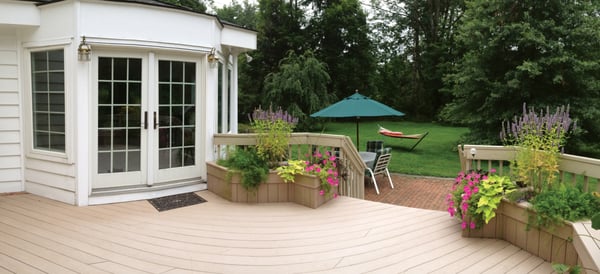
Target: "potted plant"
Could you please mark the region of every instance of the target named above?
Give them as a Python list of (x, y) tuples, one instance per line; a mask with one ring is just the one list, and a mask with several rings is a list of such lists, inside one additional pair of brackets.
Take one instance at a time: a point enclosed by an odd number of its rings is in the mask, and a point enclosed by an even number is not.
[(287, 153), (289, 146), (289, 141), (291, 134), (297, 123), (298, 119), (289, 114), (287, 111), (282, 111), (280, 107), (277, 111), (273, 111), (271, 107), (267, 110), (264, 110), (259, 107), (257, 107), (249, 118), (252, 130), (257, 134), (256, 146), (258, 155), (269, 163), (269, 168), (275, 168), (280, 165), (281, 162), (287, 159)]
[(240, 174), (240, 178), (241, 186), (248, 191), (255, 191), (262, 182), (266, 181), (269, 170), (268, 166), (265, 160), (259, 156), (254, 148), (243, 149), (239, 148), (234, 150), (228, 158), (217, 161), (218, 164), (227, 168), (228, 168), (227, 178), (230, 180), (235, 173)]
[(570, 184), (562, 184), (551, 189), (544, 190), (531, 199), (532, 209), (535, 213), (530, 216), (529, 224), (536, 227), (552, 228), (561, 225), (566, 221), (573, 222), (579, 221), (585, 219), (592, 219), (593, 215), (600, 211), (600, 200), (591, 193), (582, 190), (577, 186)]
[[(225, 160), (221, 160), (216, 163), (207, 162), (207, 184), (209, 190), (222, 197), (234, 202), (295, 202), (309, 207), (316, 208), (332, 197), (337, 195), (336, 189), (338, 184), (336, 164), (336, 160), (329, 151), (323, 155), (316, 153), (309, 161), (288, 159), (289, 139), (298, 120), (280, 109), (276, 111), (268, 110), (262, 110), (259, 106), (250, 117), (252, 130), (257, 134), (256, 147), (250, 148), (238, 149), (229, 154)], [(275, 169), (279, 171), (281, 175), (276, 174)], [(295, 182), (291, 184), (285, 182)]]
[[(463, 230), (463, 235), (470, 237), (489, 237), (503, 239), (536, 255), (547, 261), (568, 265), (576, 265), (580, 259), (573, 245), (574, 230), (572, 223), (566, 220), (576, 221), (581, 218), (592, 218), (591, 214), (598, 211), (597, 202), (592, 200), (592, 194), (581, 191), (577, 186), (561, 182), (558, 177), (558, 158), (569, 134), (573, 132), (572, 123), (568, 113), (568, 107), (558, 107), (555, 113), (550, 113), (548, 107), (538, 115), (533, 108), (528, 110), (523, 104), (523, 116), (514, 118), (513, 123), (505, 122), (500, 135), (505, 145), (514, 145), (516, 149), (515, 161), (511, 162), (511, 173), (516, 175), (514, 179), (522, 182), (533, 191), (526, 202), (516, 203), (503, 198), (495, 211), (498, 217), (479, 228), (476, 223), (469, 226), (476, 228), (472, 230)], [(474, 200), (469, 200), (467, 210), (472, 207)], [(471, 211), (466, 211), (468, 216)]]
[(488, 224), (496, 215), (496, 211), (504, 196), (515, 190), (515, 184), (511, 181), (509, 177), (496, 175), (495, 170), (491, 169), (489, 173), (484, 171), (471, 171), (467, 173), (460, 172), (457, 177), (452, 187), (452, 192), (447, 196), (448, 210), (451, 216), (458, 217), (461, 221), (461, 225), (462, 229), (474, 229), (481, 228), (484, 224)]
[(337, 197), (337, 188), (340, 180), (337, 168), (337, 158), (332, 152), (328, 151), (322, 153), (318, 150), (316, 150), (307, 161), (301, 160), (289, 160), (287, 165), (281, 166), (276, 169), (277, 173), (282, 177), (285, 182), (296, 182), (297, 175), (312, 175), (320, 179), (319, 194), (321, 196), (326, 196), (326, 198)]
[[(229, 153), (226, 158), (218, 161), (218, 165), (231, 169), (226, 178), (230, 183), (234, 172), (240, 174), (240, 183), (246, 192), (255, 193), (259, 188), (260, 184), (267, 181), (270, 168), (274, 168), (285, 158), (289, 143), (289, 139), (294, 128), (298, 120), (280, 109), (276, 111), (268, 110), (263, 110), (259, 107), (254, 110), (253, 114), (249, 117), (252, 130), (257, 134), (256, 146), (252, 147), (235, 149)], [(213, 190), (222, 190), (224, 197), (230, 197), (228, 188), (218, 187), (216, 182), (220, 182), (222, 176), (216, 175), (221, 173), (218, 168), (212, 167), (212, 163), (208, 163), (209, 178), (208, 183)]]
[(503, 143), (508, 146), (515, 146), (517, 152), (514, 160), (512, 164), (514, 174), (516, 175), (516, 181), (524, 183), (532, 188), (535, 193), (539, 193), (547, 187), (550, 187), (557, 182), (558, 168), (558, 156), (566, 143), (568, 135), (576, 130), (575, 123), (571, 129), (572, 120), (569, 115), (569, 107), (560, 106), (553, 114), (547, 107), (545, 112), (542, 110), (538, 115), (534, 108), (527, 108), (525, 102), (523, 105), (523, 114), (519, 117), (515, 116), (512, 122), (506, 121), (502, 123), (502, 129), (500, 133), (500, 137)]

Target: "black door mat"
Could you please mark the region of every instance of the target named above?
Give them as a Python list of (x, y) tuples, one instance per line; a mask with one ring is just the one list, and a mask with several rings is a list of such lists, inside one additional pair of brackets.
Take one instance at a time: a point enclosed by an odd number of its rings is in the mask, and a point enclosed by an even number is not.
[(182, 207), (189, 206), (205, 202), (207, 201), (195, 193), (191, 192), (187, 193), (179, 194), (157, 198), (149, 199), (148, 202), (154, 206), (159, 212)]

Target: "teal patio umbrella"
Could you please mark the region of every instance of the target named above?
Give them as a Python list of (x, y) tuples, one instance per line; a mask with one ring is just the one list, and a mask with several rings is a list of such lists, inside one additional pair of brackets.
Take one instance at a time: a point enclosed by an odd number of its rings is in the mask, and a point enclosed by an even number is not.
[(377, 101), (356, 92), (356, 93), (339, 101), (336, 103), (310, 115), (312, 117), (342, 118), (349, 117), (355, 117), (356, 121), (356, 130), (357, 138), (356, 145), (359, 146), (359, 121), (360, 117), (370, 117), (393, 116), (404, 116), (405, 114)]

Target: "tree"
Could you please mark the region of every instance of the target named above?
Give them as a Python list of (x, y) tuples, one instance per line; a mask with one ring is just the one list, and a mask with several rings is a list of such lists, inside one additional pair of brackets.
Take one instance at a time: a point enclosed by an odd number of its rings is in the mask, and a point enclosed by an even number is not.
[(257, 25), (257, 17), (258, 7), (255, 3), (251, 3), (247, 0), (243, 0), (241, 3), (235, 0), (232, 0), (229, 5), (225, 5), (221, 7), (213, 7), (218, 17), (222, 20), (233, 23), (242, 27), (250, 29), (256, 29)]
[(310, 34), (311, 47), (318, 58), (326, 63), (332, 80), (329, 86), (329, 92), (334, 94), (339, 98), (345, 97), (352, 94), (357, 90), (367, 93), (371, 92), (373, 88), (371, 77), (375, 69), (375, 61), (372, 50), (372, 44), (368, 36), (370, 31), (366, 20), (367, 16), (358, 0), (317, 0), (315, 1), (305, 1), (306, 7), (312, 7), (312, 15), (307, 30)]
[(253, 60), (245, 67), (240, 69), (243, 73), (240, 77), (240, 93), (239, 118), (243, 119), (255, 109), (258, 105), (270, 105), (265, 99), (264, 80), (269, 73), (276, 72), (279, 66), (280, 60), (284, 58), (289, 50), (291, 50), (297, 53), (303, 51), (306, 40), (303, 36), (303, 32), (301, 28), (304, 16), (301, 10), (286, 2), (277, 0), (259, 0), (258, 7), (258, 11), (256, 15), (257, 45), (257, 50), (251, 53)]
[[(464, 9), (463, 1), (439, 0), (425, 0), (386, 1), (374, 0), (371, 5), (374, 11), (372, 20), (374, 29), (373, 40), (378, 42), (378, 53), (380, 65), (378, 73), (380, 80), (377, 84), (381, 97), (390, 98), (397, 97), (399, 92), (403, 95), (396, 106), (401, 109), (414, 119), (429, 120), (435, 119), (439, 111), (449, 100), (449, 96), (439, 92), (443, 87), (443, 75), (447, 73), (449, 66), (457, 57), (454, 46), (455, 33)], [(403, 83), (401, 87), (388, 81), (394, 77)], [(391, 68), (389, 64), (399, 65), (403, 69)]]
[(546, 1), (542, 4), (538, 1), (492, 1), (475, 0), (467, 2), (467, 7), (458, 36), (458, 45), (466, 52), (455, 65), (453, 72), (446, 77), (447, 90), (455, 99), (444, 109), (443, 116), (448, 121), (465, 124), (471, 129), (470, 141), (485, 143), (499, 143), (498, 134), (502, 120), (510, 119), (519, 112), (524, 102), (533, 107), (553, 107), (570, 104), (572, 117), (579, 119), (578, 125), (584, 132), (571, 148), (574, 153), (600, 156), (600, 145), (594, 141), (600, 133), (600, 110), (597, 106), (600, 102), (600, 32), (599, 2), (595, 1)]
[(309, 115), (329, 105), (335, 98), (333, 94), (328, 93), (327, 86), (330, 80), (325, 64), (315, 58), (314, 54), (310, 50), (301, 55), (296, 55), (293, 51), (289, 51), (287, 57), (282, 60), (277, 71), (267, 75), (265, 81), (266, 101), (270, 102), (273, 106), (278, 106), (299, 119), (297, 130), (307, 130), (313, 128), (309, 119)]
[(202, 1), (196, 0), (163, 0), (164, 2), (178, 6), (190, 9), (190, 10), (203, 13), (206, 12), (207, 8), (206, 4)]

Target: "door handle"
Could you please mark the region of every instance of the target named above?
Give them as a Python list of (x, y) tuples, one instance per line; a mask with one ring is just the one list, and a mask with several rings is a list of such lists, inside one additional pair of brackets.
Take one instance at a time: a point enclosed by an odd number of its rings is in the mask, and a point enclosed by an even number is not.
[(143, 129), (147, 129), (148, 127), (148, 113), (146, 110), (144, 113), (144, 118)]
[(153, 112), (154, 118), (153, 116), (154, 120), (154, 129), (157, 129), (159, 125), (159, 122), (157, 118), (157, 112), (155, 111)]

